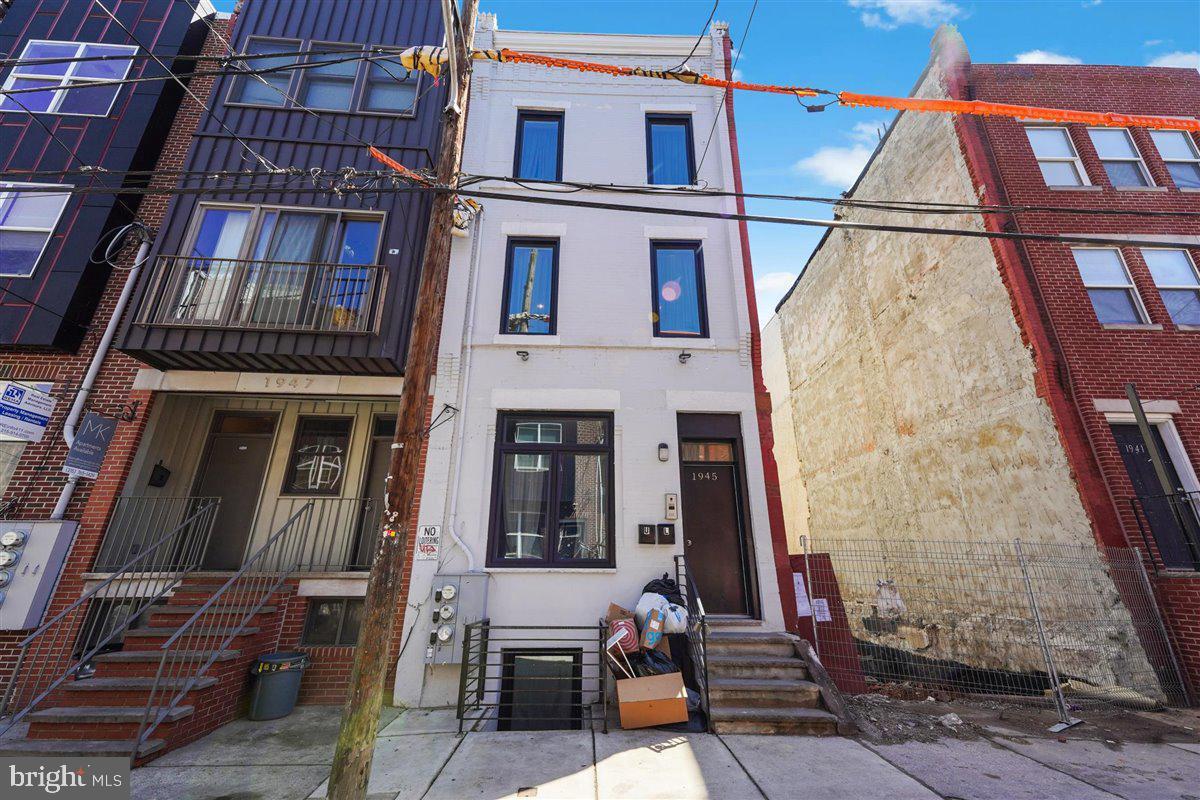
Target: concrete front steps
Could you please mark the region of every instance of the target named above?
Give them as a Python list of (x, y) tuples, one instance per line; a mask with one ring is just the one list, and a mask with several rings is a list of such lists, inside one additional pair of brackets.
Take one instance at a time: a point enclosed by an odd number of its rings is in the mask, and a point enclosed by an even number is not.
[(796, 650), (796, 638), (782, 633), (711, 631), (707, 637), (709, 699), (713, 727), (717, 733), (747, 734), (836, 735), (839, 731), (839, 718), (824, 707), (820, 685), (811, 680), (807, 663)]
[[(166, 603), (148, 612), (147, 626), (126, 632), (122, 650), (102, 654), (94, 658), (95, 674), (87, 679), (68, 679), (24, 719), (29, 724), (24, 739), (8, 738), (0, 740), (0, 755), (62, 755), (66, 754), (131, 756), (162, 658), (161, 646), (202, 607), (203, 603), (220, 587), (208, 576), (185, 578)], [(135, 760), (139, 764), (201, 737), (237, 716), (249, 684), (249, 666), (256, 657), (273, 649), (281, 622), (278, 610), (284, 606), (286, 591), (258, 610), (240, 632), (234, 627), (251, 608), (225, 609), (205, 615), (185, 640), (204, 648), (172, 652), (172, 656), (186, 662), (186, 668), (168, 668), (157, 690), (156, 703), (167, 704), (180, 690), (189, 689), (140, 749)], [(215, 656), (212, 666), (188, 688), (196, 669)], [(237, 633), (219, 652), (215, 648)]]

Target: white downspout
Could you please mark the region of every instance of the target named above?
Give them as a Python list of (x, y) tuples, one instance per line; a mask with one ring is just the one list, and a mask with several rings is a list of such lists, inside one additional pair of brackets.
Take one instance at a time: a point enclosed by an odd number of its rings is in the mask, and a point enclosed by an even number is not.
[[(105, 330), (93, 356), (88, 370), (78, 391), (63, 426), (63, 438), (69, 448), (75, 440), (77, 427), (104, 360), (107, 355), (119, 324), (132, 294), (141, 269), (148, 257), (152, 242), (147, 234), (140, 245), (134, 263), (130, 269), (124, 286), (106, 326)], [(61, 491), (50, 519), (63, 519), (78, 482), (78, 476), (71, 475)]]

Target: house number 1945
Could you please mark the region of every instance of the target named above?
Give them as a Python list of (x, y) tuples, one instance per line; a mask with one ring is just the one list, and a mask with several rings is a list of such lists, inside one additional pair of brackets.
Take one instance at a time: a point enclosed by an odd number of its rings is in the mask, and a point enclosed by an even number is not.
[(716, 481), (720, 478), (719, 473), (713, 472), (702, 472), (692, 471), (692, 480), (697, 481)]

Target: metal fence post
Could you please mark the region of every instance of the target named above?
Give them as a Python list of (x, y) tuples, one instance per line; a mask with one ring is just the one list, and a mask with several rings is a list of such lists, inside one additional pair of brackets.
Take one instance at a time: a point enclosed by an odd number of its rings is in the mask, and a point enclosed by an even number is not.
[(820, 646), (816, 612), (812, 587), (812, 581), (809, 554), (809, 543), (807, 534), (801, 534), (800, 541), (803, 551), (805, 570), (805, 580), (813, 636), (813, 649), (820, 657)]
[(1058, 732), (1079, 724), (1083, 721), (1072, 717), (1068, 711), (1062, 691), (1059, 677), (1047, 639), (1035, 593), (1021, 545), (1021, 540), (1018, 538), (1014, 540), (1015, 551), (1025, 585), (1038, 637), (1060, 720), (1058, 724), (1051, 726), (1050, 731)]
[(1137, 548), (1132, 548), (1133, 555), (1141, 585), (1146, 595), (1153, 617), (1156, 626), (1161, 636), (1167, 651), (1185, 702), (1189, 706), (1194, 705), (1194, 696), (1186, 676), (1177, 658), (1174, 646), (1166, 628), (1159, 608), (1158, 601), (1144, 565), (1141, 549)]

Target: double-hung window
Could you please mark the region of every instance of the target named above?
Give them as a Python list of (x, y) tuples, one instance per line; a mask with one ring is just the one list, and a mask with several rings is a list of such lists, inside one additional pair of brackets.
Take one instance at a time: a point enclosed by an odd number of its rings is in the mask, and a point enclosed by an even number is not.
[(1074, 258), (1099, 322), (1108, 325), (1139, 325), (1148, 323), (1147, 316), (1127, 268), (1117, 248), (1071, 248)]
[(415, 115), (420, 76), (418, 71), (408, 71), (394, 62), (384, 62), (380, 60), (370, 62), (367, 69), (366, 82), (359, 110), (367, 112), (400, 115)]
[(298, 64), (299, 56), (293, 55), (301, 49), (302, 41), (255, 38), (249, 38), (245, 48), (246, 54), (259, 57), (247, 59), (243, 63), (248, 70), (263, 70), (278, 68), (274, 71), (251, 75), (238, 75), (231, 88), (228, 102), (251, 105), (283, 107), (287, 104), (289, 91), (295, 70), (285, 68)]
[(647, 152), (647, 183), (655, 185), (692, 185), (695, 181), (695, 166), (691, 116), (686, 114), (648, 114), (646, 118)]
[(1144, 187), (1153, 185), (1150, 175), (1128, 130), (1117, 128), (1089, 128), (1089, 135), (1110, 181), (1114, 187)]
[(1154, 248), (1141, 251), (1172, 320), (1176, 325), (1200, 326), (1200, 278), (1190, 254), (1184, 249), (1162, 249)]
[[(0, 277), (31, 277), (69, 198), (70, 187), (0, 182)], [(49, 191), (61, 187), (62, 193)]]
[(1025, 130), (1045, 182), (1049, 186), (1079, 186), (1088, 185), (1087, 175), (1067, 129), (1063, 127), (1036, 126), (1028, 125)]
[(1189, 133), (1184, 131), (1164, 130), (1154, 130), (1149, 133), (1177, 188), (1200, 189), (1200, 151)]
[(355, 91), (360, 60), (351, 57), (355, 53), (361, 52), (361, 48), (315, 42), (312, 49), (320, 52), (309, 57), (309, 66), (303, 70), (299, 98), (301, 104), (311, 108), (323, 110), (349, 111), (354, 107)]
[(545, 181), (557, 181), (562, 179), (562, 153), (564, 118), (563, 112), (552, 112), (523, 110), (518, 112), (514, 175), (518, 179)]
[(0, 100), (0, 111), (24, 111), (65, 115), (108, 116), (121, 86), (111, 81), (123, 80), (129, 72), (137, 47), (109, 44), (30, 40), (3, 85), (3, 89), (15, 93), (6, 95)]
[(498, 418), (489, 561), (494, 566), (591, 567), (612, 565), (613, 539), (613, 453), (610, 415), (502, 412)]
[(708, 330), (702, 250), (699, 242), (656, 242), (651, 243), (653, 325), (655, 337), (680, 337), (707, 338)]
[(508, 243), (500, 333), (511, 334), (551, 335), (556, 333), (556, 308), (558, 253), (558, 241), (543, 239), (510, 239)]

